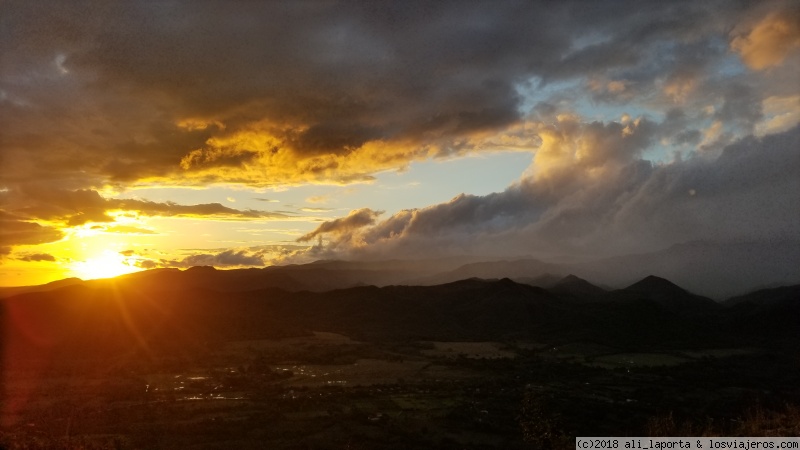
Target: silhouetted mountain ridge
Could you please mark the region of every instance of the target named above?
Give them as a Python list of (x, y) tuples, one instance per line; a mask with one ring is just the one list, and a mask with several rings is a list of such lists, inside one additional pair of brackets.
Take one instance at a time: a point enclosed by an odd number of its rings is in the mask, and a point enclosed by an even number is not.
[(51, 282), (41, 285), (6, 287), (0, 287), (0, 298), (8, 297), (29, 292), (37, 292), (46, 291), (79, 284), (83, 284), (86, 282), (79, 278), (72, 277)]
[(664, 278), (653, 275), (649, 275), (641, 280), (621, 290), (613, 291), (617, 296), (630, 299), (642, 299), (653, 302), (672, 311), (688, 313), (703, 313), (718, 308), (719, 304), (708, 298), (694, 294)]
[(547, 273), (558, 272), (559, 266), (534, 259), (520, 259), (518, 260), (506, 260), (486, 262), (475, 262), (462, 265), (454, 270), (442, 272), (435, 275), (417, 278), (419, 279), (410, 280), (410, 284), (427, 285), (441, 284), (462, 279), (471, 278), (497, 279), (504, 278), (519, 278), (537, 276)]
[[(632, 254), (581, 262), (553, 263), (533, 258), (521, 258), (510, 260), (487, 260), (472, 256), (463, 256), (434, 259), (357, 261), (323, 260), (308, 264), (298, 264), (245, 269), (219, 270), (209, 267), (184, 270), (172, 269), (154, 269), (118, 278), (146, 284), (161, 284), (163, 288), (182, 289), (194, 287), (231, 292), (242, 292), (271, 287), (278, 287), (291, 291), (309, 290), (319, 292), (362, 285), (437, 285), (469, 278), (494, 279), (509, 278), (517, 282), (551, 289), (568, 273), (609, 290), (629, 286), (651, 274), (657, 274), (694, 293), (720, 300), (764, 287), (800, 284), (800, 240), (771, 242), (721, 242), (701, 241), (674, 245), (665, 249), (648, 253)], [(24, 292), (47, 290), (53, 286), (0, 287), (0, 298)], [(579, 293), (585, 301), (593, 288), (563, 285), (558, 288), (564, 297)]]
[(667, 279), (652, 275), (648, 275), (648, 276), (637, 282), (623, 289), (623, 291), (645, 293), (669, 293), (673, 295), (684, 295), (688, 293), (686, 290), (678, 286)]
[[(241, 339), (259, 339), (303, 335), (315, 331), (335, 332), (363, 340), (422, 340), (467, 341), (527, 339), (543, 342), (583, 340), (621, 347), (708, 345), (734, 337), (757, 336), (778, 341), (797, 340), (800, 315), (796, 286), (788, 290), (767, 290), (750, 294), (760, 301), (755, 309), (752, 301), (725, 309), (662, 278), (648, 277), (624, 289), (604, 293), (598, 301), (565, 301), (565, 293), (514, 282), (507, 278), (488, 280), (474, 278), (433, 286), (364, 286), (320, 292), (288, 291), (274, 286), (239, 292), (180, 286), (180, 279), (211, 270), (189, 271), (164, 271), (99, 282), (74, 284), (51, 290), (31, 292), (0, 300), (0, 319), (13, 340), (32, 351), (44, 345), (54, 352), (64, 346), (79, 351), (124, 353), (140, 347), (169, 349), (192, 348), (205, 343)], [(565, 277), (561, 286), (594, 287), (578, 277)]]

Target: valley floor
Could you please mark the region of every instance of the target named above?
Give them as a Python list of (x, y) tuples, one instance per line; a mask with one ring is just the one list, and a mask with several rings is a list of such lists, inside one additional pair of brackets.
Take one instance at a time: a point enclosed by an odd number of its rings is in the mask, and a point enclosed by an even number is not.
[(315, 332), (304, 336), (211, 343), (201, 350), (157, 352), (134, 358), (123, 356), (103, 360), (75, 355), (43, 361), (32, 359), (5, 372), (1, 443), (7, 449), (70, 448), (175, 448), (396, 449), (405, 448), (572, 448), (575, 436), (639, 436), (658, 433), (709, 434), (731, 435), (740, 431), (756, 407), (762, 417), (774, 417), (760, 432), (770, 434), (797, 433), (800, 399), (798, 360), (791, 350), (748, 347), (667, 349), (645, 352), (610, 347), (587, 341), (551, 343), (523, 341), (487, 342), (359, 341), (334, 333)]

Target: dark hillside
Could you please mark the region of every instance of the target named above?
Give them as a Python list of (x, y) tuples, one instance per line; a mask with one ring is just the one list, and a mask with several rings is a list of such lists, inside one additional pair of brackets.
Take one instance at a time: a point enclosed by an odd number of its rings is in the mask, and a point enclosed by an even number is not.
[(544, 340), (587, 339), (621, 346), (700, 342), (742, 326), (748, 329), (773, 320), (771, 336), (782, 336), (795, 322), (797, 302), (783, 301), (768, 302), (745, 315), (745, 309), (722, 309), (704, 297), (696, 296), (663, 279), (652, 276), (623, 290), (604, 293), (601, 302), (564, 302), (565, 288), (571, 289), (570, 297), (583, 298), (578, 292), (589, 291), (590, 297), (603, 291), (577, 278), (569, 278), (551, 291), (511, 281), (469, 279), (436, 286), (366, 286), (322, 292), (289, 292), (275, 287), (245, 292), (225, 292), (193, 287), (193, 278), (201, 275), (200, 271), (157, 271), (149, 274), (16, 296), (2, 301), (5, 330), (18, 348), (65, 349), (114, 353), (119, 351), (190, 348), (208, 343), (247, 337), (254, 339), (307, 334), (310, 330), (335, 332), (364, 339), (461, 340), (491, 340), (525, 338)]
[(711, 312), (719, 309), (719, 305), (709, 298), (693, 294), (665, 279), (651, 275), (623, 289), (614, 291), (612, 295), (620, 299), (640, 299), (653, 302), (670, 311), (682, 314), (702, 314)]

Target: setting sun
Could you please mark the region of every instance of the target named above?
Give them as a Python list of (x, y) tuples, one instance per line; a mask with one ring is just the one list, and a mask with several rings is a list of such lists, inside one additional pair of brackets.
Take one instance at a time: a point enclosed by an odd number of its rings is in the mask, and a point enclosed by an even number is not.
[(71, 266), (72, 271), (80, 278), (85, 279), (110, 278), (125, 274), (136, 272), (142, 269), (135, 266), (124, 256), (118, 253), (107, 250), (94, 257), (83, 261), (74, 262)]

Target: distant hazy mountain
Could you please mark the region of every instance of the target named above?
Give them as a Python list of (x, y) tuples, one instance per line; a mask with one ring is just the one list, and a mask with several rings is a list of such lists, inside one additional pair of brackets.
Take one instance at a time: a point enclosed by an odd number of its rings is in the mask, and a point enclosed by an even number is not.
[(644, 254), (622, 256), (568, 266), (570, 272), (595, 281), (613, 286), (626, 286), (650, 274), (659, 274), (695, 293), (718, 299), (723, 299), (761, 288), (800, 283), (800, 240), (768, 243), (754, 242), (716, 243), (710, 242), (695, 242), (676, 245), (662, 251)]
[(453, 270), (414, 280), (412, 284), (437, 284), (471, 277), (486, 278), (498, 278), (507, 277), (530, 284), (546, 274), (569, 273), (601, 284), (620, 288), (631, 284), (651, 274), (658, 274), (675, 282), (693, 292), (719, 300), (761, 288), (800, 283), (800, 240), (768, 243), (754, 242), (695, 242), (677, 245), (657, 252), (620, 256), (579, 263), (558, 264), (532, 259), (505, 261), (470, 263)]
[(557, 275), (546, 273), (541, 275), (533, 277), (516, 277), (510, 278), (514, 281), (518, 283), (549, 289), (556, 285), (560, 281), (565, 277)]
[[(509, 278), (528, 285), (555, 289), (554, 293), (576, 295), (586, 300), (588, 294), (599, 293), (597, 286), (622, 288), (655, 273), (695, 293), (719, 300), (759, 289), (800, 283), (800, 241), (767, 243), (720, 243), (698, 242), (677, 245), (658, 252), (621, 256), (580, 263), (559, 264), (533, 259), (479, 261), (474, 256), (428, 260), (351, 261), (321, 261), (309, 264), (233, 270), (216, 270), (211, 267), (192, 268), (184, 271), (176, 269), (156, 269), (118, 277), (120, 282), (130, 282), (141, 288), (152, 285), (167, 290), (194, 288), (231, 292), (240, 292), (271, 288), (279, 288), (293, 292), (305, 290), (319, 292), (358, 286), (419, 285), (438, 285), (471, 278), (490, 279)], [(46, 285), (15, 288), (0, 288), (0, 297), (27, 292), (42, 291), (83, 282), (77, 279), (68, 279)], [(573, 274), (573, 278), (561, 279), (563, 274)], [(85, 283), (102, 284), (106, 281), (96, 280)], [(579, 279), (590, 279), (595, 285), (583, 281)]]
[(463, 279), (474, 278), (494, 279), (507, 278), (513, 279), (534, 278), (550, 273), (557, 273), (561, 272), (561, 266), (544, 262), (534, 259), (524, 259), (511, 261), (506, 260), (465, 264), (456, 269), (417, 279), (411, 280), (411, 284), (426, 285), (432, 285), (441, 284)]

